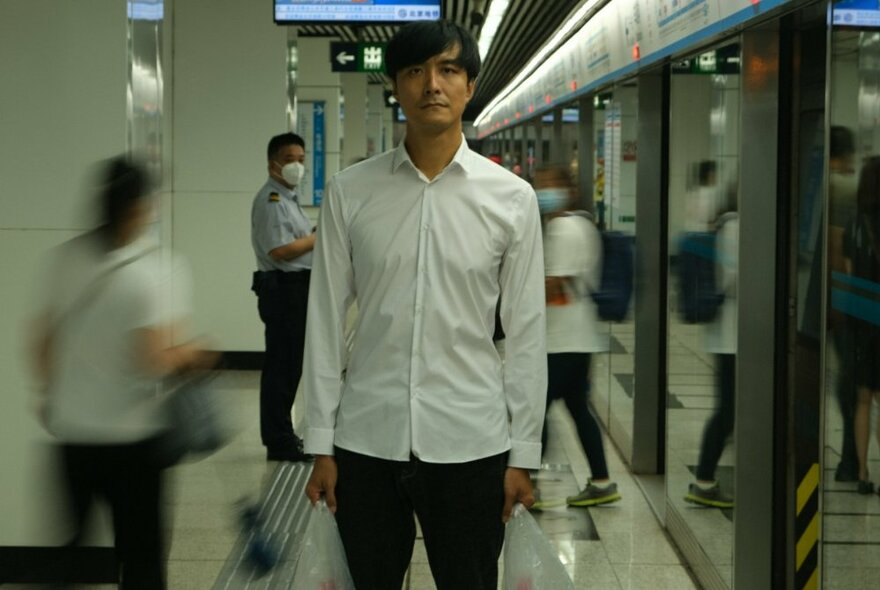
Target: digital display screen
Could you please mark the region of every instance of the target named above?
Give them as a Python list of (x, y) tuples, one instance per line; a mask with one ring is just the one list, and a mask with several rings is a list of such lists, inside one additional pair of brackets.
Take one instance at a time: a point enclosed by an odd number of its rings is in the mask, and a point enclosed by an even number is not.
[(129, 0), (127, 3), (127, 17), (132, 20), (159, 21), (164, 18), (164, 0)]
[(274, 21), (279, 24), (300, 23), (402, 23), (423, 20), (436, 20), (441, 18), (441, 0), (274, 0)]
[(832, 18), (833, 25), (838, 26), (869, 27), (880, 27), (880, 0), (839, 0), (834, 3)]
[[(565, 123), (575, 123), (579, 121), (579, 112), (577, 108), (564, 108), (562, 112), (562, 121)], [(552, 123), (554, 119), (553, 113), (549, 113), (542, 116), (542, 122), (548, 123)]]

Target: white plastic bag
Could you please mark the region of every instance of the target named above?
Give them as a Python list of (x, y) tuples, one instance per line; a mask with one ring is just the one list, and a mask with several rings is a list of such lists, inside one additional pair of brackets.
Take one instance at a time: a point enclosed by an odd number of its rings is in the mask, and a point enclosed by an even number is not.
[(305, 531), (303, 547), (297, 564), (292, 586), (292, 590), (354, 590), (354, 586), (348, 567), (346, 557), (335, 519), (325, 502), (321, 499), (311, 511), (309, 522)]
[(545, 536), (532, 516), (522, 504), (516, 504), (511, 517), (506, 526), (504, 548), (504, 569), (502, 586), (504, 590), (574, 590), (574, 585), (561, 562), (555, 549)]

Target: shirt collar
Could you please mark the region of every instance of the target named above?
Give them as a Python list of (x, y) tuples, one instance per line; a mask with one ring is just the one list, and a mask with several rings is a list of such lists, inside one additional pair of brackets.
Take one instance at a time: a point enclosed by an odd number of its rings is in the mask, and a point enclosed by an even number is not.
[(297, 201), (297, 194), (295, 189), (290, 189), (285, 186), (269, 175), (268, 184), (274, 189), (276, 189), (279, 194), (287, 198), (292, 200)]
[[(461, 143), (452, 160), (444, 170), (444, 172), (454, 166), (461, 168), (466, 174), (470, 172), (472, 167), (471, 158), (471, 151), (468, 146), (465, 136), (461, 134)], [(400, 166), (406, 163), (413, 169), (418, 171), (417, 167), (413, 163), (405, 146), (405, 136), (399, 143), (395, 149), (392, 165), (392, 173), (396, 173)]]

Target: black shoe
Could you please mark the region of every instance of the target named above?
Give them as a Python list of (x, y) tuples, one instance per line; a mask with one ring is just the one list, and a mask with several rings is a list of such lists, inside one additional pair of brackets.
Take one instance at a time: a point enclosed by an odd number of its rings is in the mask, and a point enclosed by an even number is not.
[(869, 480), (858, 480), (857, 487), (857, 493), (864, 495), (868, 495), (874, 493), (874, 484)]
[(308, 462), (313, 461), (314, 457), (311, 455), (304, 453), (300, 448), (295, 448), (293, 449), (267, 449), (267, 461), (273, 461), (296, 462)]
[(840, 462), (835, 471), (834, 479), (838, 482), (854, 482), (858, 481), (858, 469), (856, 466), (852, 466), (843, 462)]

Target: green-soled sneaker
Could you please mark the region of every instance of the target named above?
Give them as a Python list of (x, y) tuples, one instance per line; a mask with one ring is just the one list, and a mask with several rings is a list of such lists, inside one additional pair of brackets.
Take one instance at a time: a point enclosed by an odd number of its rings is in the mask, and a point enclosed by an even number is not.
[(566, 502), (569, 506), (578, 507), (585, 507), (614, 502), (620, 500), (621, 496), (617, 490), (617, 484), (612, 482), (605, 486), (598, 486), (589, 481), (587, 485), (579, 494), (566, 498)]
[(684, 499), (688, 502), (705, 506), (719, 508), (732, 508), (734, 504), (733, 498), (723, 492), (717, 482), (712, 487), (705, 489), (694, 483), (690, 483), (688, 493)]

